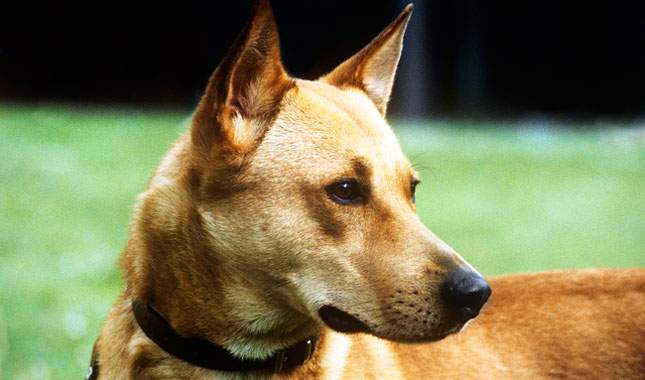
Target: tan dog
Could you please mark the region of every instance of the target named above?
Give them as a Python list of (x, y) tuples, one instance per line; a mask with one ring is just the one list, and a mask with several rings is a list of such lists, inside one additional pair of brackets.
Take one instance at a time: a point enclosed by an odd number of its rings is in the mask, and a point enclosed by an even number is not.
[(642, 270), (565, 272), (491, 279), (494, 295), (477, 320), (456, 336), (440, 340), (461, 330), (476, 315), (491, 293), (487, 283), (457, 254), (422, 225), (415, 212), (414, 193), (418, 178), (383, 118), (401, 50), (401, 43), (411, 6), (365, 48), (317, 82), (289, 78), (281, 66), (274, 18), (266, 1), (258, 1), (248, 25), (214, 73), (188, 131), (162, 160), (134, 212), (130, 237), (121, 259), (126, 288), (110, 313), (95, 348), (88, 379), (363, 379), (518, 378), (643, 379), (645, 368), (645, 274)]

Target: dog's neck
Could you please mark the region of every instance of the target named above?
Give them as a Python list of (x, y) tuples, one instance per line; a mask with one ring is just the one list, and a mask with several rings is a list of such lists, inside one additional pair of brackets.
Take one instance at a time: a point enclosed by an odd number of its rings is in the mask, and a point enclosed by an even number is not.
[[(137, 236), (152, 234), (156, 238), (145, 241), (149, 244), (142, 247), (132, 244), (126, 246), (121, 264), (124, 269), (126, 288), (123, 298), (149, 300), (159, 314), (169, 321), (179, 334), (185, 336), (197, 336), (223, 347), (235, 356), (251, 360), (261, 360), (274, 355), (279, 351), (317, 335), (321, 326), (283, 301), (276, 307), (276, 297), (253, 297), (254, 293), (265, 295), (257, 290), (267, 286), (260, 281), (230, 274), (238, 271), (228, 261), (219, 258), (228, 255), (194, 236), (205, 236), (216, 227), (210, 226), (209, 215), (199, 213), (200, 219), (190, 216), (193, 209), (180, 209), (166, 210), (155, 195), (146, 193), (137, 207), (141, 209), (150, 209), (163, 214), (155, 215), (154, 221), (164, 220), (163, 225), (148, 221), (143, 221), (134, 225), (133, 230)], [(185, 267), (185, 260), (209, 262), (208, 271), (201, 269), (186, 271), (176, 269)], [(189, 230), (201, 232), (188, 235), (179, 234), (186, 228), (170, 224), (178, 220), (186, 220), (193, 224)], [(174, 231), (173, 240), (167, 241), (167, 229)], [(177, 247), (175, 241), (179, 241), (192, 248)], [(163, 260), (142, 260), (146, 257), (163, 257)], [(178, 186), (177, 181), (167, 181), (166, 186)], [(178, 290), (191, 289), (190, 297)], [(150, 247), (150, 241), (156, 242)]]
[(182, 337), (174, 331), (170, 325), (154, 308), (144, 301), (132, 300), (132, 311), (139, 326), (146, 335), (163, 350), (178, 358), (198, 366), (214, 370), (234, 372), (261, 371), (269, 371), (275, 373), (281, 373), (290, 372), (310, 359), (313, 355), (318, 337), (314, 337), (300, 342), (290, 347), (278, 351), (273, 355), (264, 359), (242, 359), (233, 355), (226, 349), (204, 339)]

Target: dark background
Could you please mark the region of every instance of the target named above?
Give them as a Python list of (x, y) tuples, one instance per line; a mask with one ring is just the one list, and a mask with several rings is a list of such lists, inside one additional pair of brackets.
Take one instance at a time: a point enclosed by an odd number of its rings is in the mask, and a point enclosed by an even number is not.
[[(603, 117), (629, 118), (642, 117), (645, 109), (645, 1), (511, 1), (495, 2), (466, 0), (462, 1), (415, 1), (415, 10), (408, 31), (390, 114), (409, 117), (440, 116), (486, 116), (511, 117), (529, 114), (546, 114), (558, 117), (592, 118)], [(0, 12), (0, 99), (15, 101), (59, 101), (190, 107), (196, 104), (210, 74), (246, 21), (252, 1), (199, 1), (165, 2), (146, 2), (25, 3), (2, 5)], [(311, 1), (273, 0), (273, 4), (279, 27), (285, 67), (294, 76), (312, 79), (328, 71), (365, 45), (400, 12), (407, 2), (398, 0), (387, 1), (347, 0)]]

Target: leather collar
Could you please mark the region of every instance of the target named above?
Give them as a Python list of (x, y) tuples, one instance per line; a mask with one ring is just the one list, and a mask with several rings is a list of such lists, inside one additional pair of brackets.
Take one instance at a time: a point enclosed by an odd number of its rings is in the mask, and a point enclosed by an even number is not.
[(186, 338), (179, 336), (159, 313), (147, 303), (143, 301), (133, 300), (132, 307), (136, 321), (147, 336), (161, 348), (173, 356), (198, 366), (210, 369), (224, 371), (256, 371), (269, 370), (275, 373), (284, 372), (289, 372), (308, 361), (313, 355), (318, 337), (302, 341), (291, 347), (280, 351), (266, 360), (251, 360), (237, 358), (225, 349), (206, 340), (195, 338)]

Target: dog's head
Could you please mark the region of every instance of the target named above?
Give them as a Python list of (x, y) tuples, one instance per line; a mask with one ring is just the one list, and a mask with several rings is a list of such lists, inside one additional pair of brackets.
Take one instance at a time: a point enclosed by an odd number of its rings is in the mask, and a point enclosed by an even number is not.
[(398, 18), (361, 51), (318, 81), (297, 80), (287, 76), (280, 62), (277, 32), (272, 12), (266, 1), (256, 3), (251, 20), (215, 71), (193, 119), (191, 129), (165, 157), (137, 207), (131, 237), (123, 259), (126, 279), (135, 296), (152, 302), (180, 333), (208, 338), (242, 355), (249, 346), (282, 347), (316, 333), (323, 324), (343, 332), (367, 332), (386, 339), (409, 342), (435, 340), (457, 331), (478, 312), (490, 293), (487, 284), (466, 262), (421, 223), (415, 212), (415, 190), (420, 178), (402, 152), (384, 116), (401, 50), (402, 37), (413, 7), (408, 6)]

